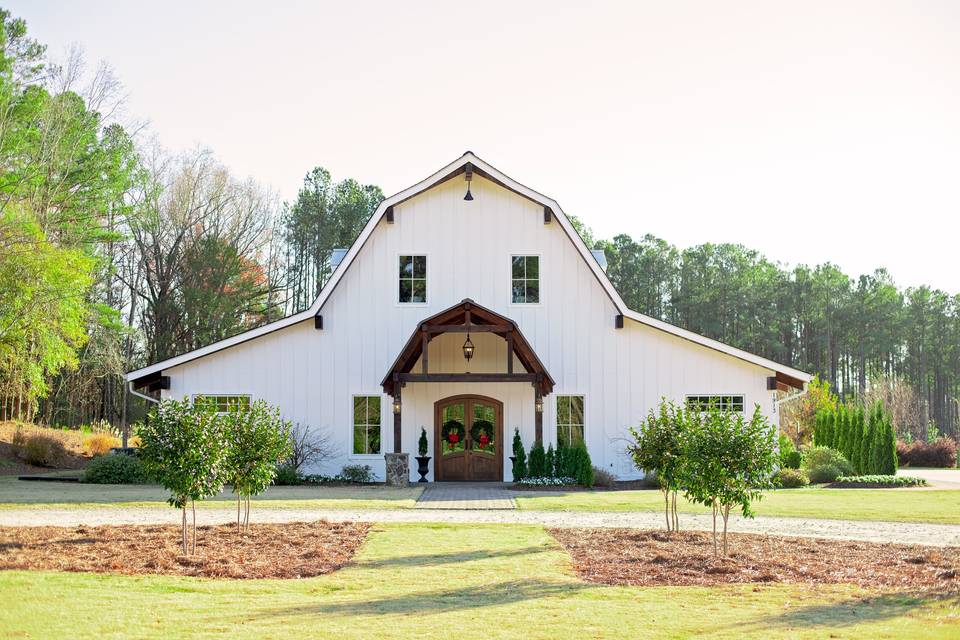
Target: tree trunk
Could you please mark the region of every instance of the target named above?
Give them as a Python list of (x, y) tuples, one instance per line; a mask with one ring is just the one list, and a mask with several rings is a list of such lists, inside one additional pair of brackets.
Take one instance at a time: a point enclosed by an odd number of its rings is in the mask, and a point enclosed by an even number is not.
[(183, 555), (187, 555), (187, 524), (186, 505), (185, 500), (182, 507), (182, 549)]
[(665, 502), (665, 508), (666, 528), (668, 532), (672, 530), (671, 526), (670, 507), (670, 503), (669, 499), (670, 493), (668, 488), (664, 488), (663, 491)]
[(192, 531), (193, 539), (192, 537), (191, 555), (194, 555), (196, 551), (196, 520), (195, 501), (191, 498), (192, 518)]
[(727, 539), (727, 527), (730, 509), (730, 505), (725, 505), (723, 509), (723, 554), (725, 558), (728, 554)]
[(714, 552), (715, 558), (718, 554), (717, 539), (716, 523), (717, 509), (717, 505), (715, 501), (712, 504), (712, 533)]
[(672, 504), (673, 526), (673, 531), (679, 531), (679, 522), (677, 508), (677, 492), (675, 489), (672, 494)]
[(239, 493), (237, 493), (237, 529), (239, 533), (241, 526), (241, 497)]

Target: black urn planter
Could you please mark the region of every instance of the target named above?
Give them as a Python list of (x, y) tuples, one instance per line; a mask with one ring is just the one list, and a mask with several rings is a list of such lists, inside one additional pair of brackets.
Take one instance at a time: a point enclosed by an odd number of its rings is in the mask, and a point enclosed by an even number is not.
[[(516, 462), (516, 456), (509, 456), (509, 458), (511, 462), (511, 475), (513, 472), (514, 466)], [(516, 478), (512, 476), (513, 481), (516, 482), (517, 480)]]
[(420, 476), (418, 482), (427, 483), (426, 476), (429, 471), (429, 462), (432, 458), (429, 456), (418, 456), (414, 459), (416, 459), (418, 463), (418, 472)]

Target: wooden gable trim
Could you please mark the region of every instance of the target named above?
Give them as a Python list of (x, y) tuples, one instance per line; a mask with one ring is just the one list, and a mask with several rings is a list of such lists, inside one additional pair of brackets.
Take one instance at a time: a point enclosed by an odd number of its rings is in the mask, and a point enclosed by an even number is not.
[[(552, 391), (554, 381), (514, 322), (468, 299), (460, 303), (442, 311), (420, 322), (389, 370), (381, 383), (385, 393), (393, 396), (406, 382), (454, 382), (458, 381), (491, 382), (532, 382), (541, 394), (546, 395)], [(464, 333), (468, 330), (476, 332), (490, 332), (503, 336), (509, 352), (507, 360), (508, 372), (500, 374), (474, 374), (430, 373), (427, 364), (429, 342), (437, 335), (451, 332)], [(526, 371), (522, 373), (514, 372), (514, 354)], [(421, 361), (421, 372), (417, 374), (411, 371), (419, 358)]]

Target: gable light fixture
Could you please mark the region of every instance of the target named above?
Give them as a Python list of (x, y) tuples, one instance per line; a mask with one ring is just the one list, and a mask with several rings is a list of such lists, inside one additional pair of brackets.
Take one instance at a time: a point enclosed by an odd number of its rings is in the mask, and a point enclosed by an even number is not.
[(470, 189), (472, 178), (473, 168), (471, 163), (467, 163), (465, 171), (465, 176), (467, 184), (467, 190), (463, 200), (467, 201), (471, 201), (474, 199), (471, 193)]
[(474, 354), (475, 347), (470, 338), (470, 334), (468, 332), (467, 338), (465, 342), (462, 347), (465, 360), (469, 363), (472, 358)]

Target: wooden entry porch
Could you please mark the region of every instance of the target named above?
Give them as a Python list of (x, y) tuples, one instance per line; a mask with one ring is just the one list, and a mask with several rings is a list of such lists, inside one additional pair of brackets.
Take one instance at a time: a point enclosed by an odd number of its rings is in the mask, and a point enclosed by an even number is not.
[[(408, 384), (429, 383), (460, 383), (457, 391), (470, 391), (464, 385), (487, 383), (528, 383), (534, 388), (534, 400), (530, 408), (534, 415), (535, 439), (542, 442), (542, 419), (543, 397), (553, 391), (554, 381), (514, 321), (468, 299), (460, 303), (420, 322), (382, 381), (383, 391), (393, 397), (394, 429), (394, 453), (401, 453), (403, 404), (403, 390)], [(485, 349), (501, 343), (504, 351), (494, 369), (476, 373), (431, 370), (430, 343), (446, 334), (463, 334), (465, 341), (471, 334), (499, 337), (503, 342), (485, 340)], [(498, 449), (498, 470), (490, 480), (503, 480), (503, 462), (509, 443), (504, 441), (502, 418), (502, 406), (497, 399), (498, 394), (489, 392), (482, 399), (475, 394), (461, 394), (470, 407), (463, 406), (463, 430), (472, 429), (472, 417), (466, 414), (477, 406), (493, 411), (498, 416), (495, 426), (499, 431), (484, 434), (487, 439), (496, 437)], [(446, 470), (447, 480), (466, 480), (472, 477), (473, 457), (481, 458), (485, 456), (480, 449), (466, 449), (480, 446), (480, 434), (464, 433), (463, 445), (455, 448), (465, 451), (463, 457), (469, 460), (461, 463), (465, 471), (455, 471), (452, 466), (438, 472), (441, 455), (434, 455), (435, 479), (442, 479)], [(434, 436), (431, 454), (444, 453), (438, 449), (442, 436), (442, 421), (435, 412)], [(451, 364), (449, 341), (445, 349), (447, 366)], [(485, 477), (494, 473), (488, 470), (481, 474)]]

